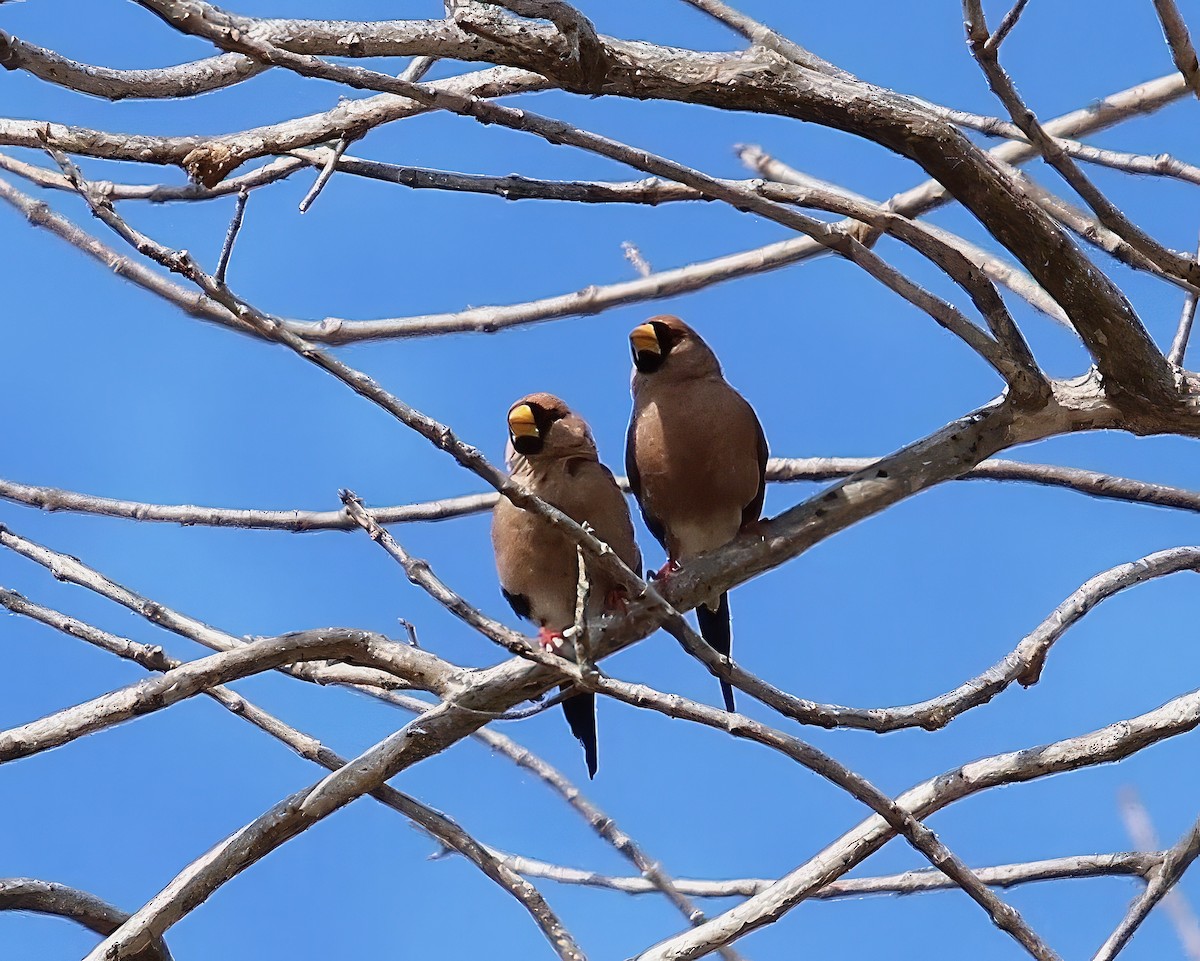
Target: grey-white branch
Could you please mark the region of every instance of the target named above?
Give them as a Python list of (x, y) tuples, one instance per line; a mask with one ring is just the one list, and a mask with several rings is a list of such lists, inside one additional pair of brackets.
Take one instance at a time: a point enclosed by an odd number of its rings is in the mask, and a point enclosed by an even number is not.
[[(806, 901), (958, 888), (1032, 957), (1052, 961), (1058, 953), (995, 889), (1038, 881), (1132, 875), (1146, 885), (1095, 957), (1111, 961), (1200, 853), (1200, 821), (1167, 850), (1079, 855), (972, 869), (924, 824), (928, 815), (984, 790), (1114, 762), (1200, 726), (1200, 693), (1185, 693), (1157, 709), (1076, 736), (960, 764), (892, 797), (826, 751), (770, 724), (609, 674), (605, 659), (662, 629), (778, 721), (868, 733), (941, 728), (1040, 678), (1054, 643), (1105, 599), (1162, 576), (1200, 570), (1200, 547), (1177, 545), (1096, 573), (1019, 639), (1003, 658), (942, 693), (914, 692), (911, 704), (852, 707), (815, 702), (755, 674), (707, 644), (683, 617), (693, 607), (800, 556), (846, 529), (943, 482), (979, 479), (1033, 484), (1115, 501), (1197, 513), (1200, 491), (1078, 468), (995, 456), (1024, 443), (1077, 432), (1121, 430), (1144, 436), (1200, 437), (1200, 380), (1183, 363), (1200, 287), (1200, 265), (1134, 223), (1084, 172), (1084, 167), (1200, 187), (1200, 166), (1170, 155), (1096, 147), (1085, 138), (1200, 92), (1200, 68), (1188, 28), (1173, 0), (1153, 0), (1175, 72), (1041, 122), (1001, 64), (1001, 53), (1028, 24), (1022, 0), (991, 30), (978, 0), (963, 0), (967, 46), (999, 102), (1001, 117), (985, 117), (872, 85), (721, 0), (685, 0), (748, 45), (734, 52), (699, 51), (606, 35), (566, 0), (455, 0), (444, 19), (365, 22), (253, 18), (195, 0), (137, 0), (170, 33), (206, 42), (212, 55), (173, 67), (118, 69), (85, 63), (0, 31), (0, 66), (85, 96), (176, 101), (238, 85), (266, 71), (322, 80), (348, 96), (331, 109), (229, 133), (174, 136), (72, 126), (50, 119), (0, 118), (0, 155), (0, 169), (55, 199), (37, 199), (0, 177), (0, 198), (28, 221), (187, 315), (285, 350), (388, 415), (388, 429), (414, 432), (470, 472), (485, 491), (375, 507), (347, 490), (321, 508), (186, 505), (127, 499), (38, 484), (34, 477), (0, 479), (0, 499), (27, 508), (156, 523), (293, 532), (364, 530), (434, 602), (489, 642), (490, 663), (464, 667), (439, 655), (435, 629), (399, 641), (350, 626), (315, 627), (279, 636), (240, 638), (120, 584), (85, 562), (0, 525), (0, 547), (215, 653), (186, 661), (0, 588), (0, 606), (158, 674), (0, 732), (0, 765), (69, 744), (84, 751), (83, 736), (203, 694), (326, 771), (184, 866), (151, 900), (128, 915), (85, 892), (33, 879), (0, 879), (0, 907), (72, 917), (104, 937), (86, 961), (169, 961), (168, 931), (232, 878), (326, 817), (368, 794), (474, 865), (521, 906), (562, 961), (586, 961), (585, 949), (529, 878), (668, 899), (688, 922), (682, 930), (640, 950), (640, 961), (686, 961), (716, 952), (737, 961), (735, 942)], [(761, 526), (652, 583), (627, 567), (594, 532), (523, 488), (433, 413), (426, 414), (338, 355), (342, 344), (504, 330), (662, 299), (805, 262), (832, 253), (954, 335), (991, 380), (998, 396), (885, 456), (772, 458), (767, 480), (821, 484)], [(308, 210), (333, 177), (359, 177), (406, 189), (574, 204), (580, 218), (595, 205), (687, 203), (757, 215), (785, 236), (765, 246), (656, 270), (632, 240), (622, 246), (638, 277), (512, 303), (385, 318), (289, 318), (251, 300), (238, 283), (238, 235), (256, 230), (255, 198), (303, 170), (312, 182), (299, 211)], [(862, 807), (864, 820), (839, 838), (807, 838), (816, 854), (780, 878), (680, 879), (551, 765), (490, 725), (543, 711), (561, 684), (768, 748), (774, 761), (815, 771)], [(502, 100), (545, 89), (585, 96), (690, 103), (823, 125), (880, 146), (919, 165), (929, 180), (880, 202), (750, 146), (735, 147), (754, 179), (731, 179)], [(494, 620), (403, 546), (396, 524), (450, 520), (489, 510), (503, 497), (555, 527), (579, 551), (578, 664)], [(385, 782), (470, 737), (532, 773), (639, 872), (619, 877), (491, 847), (446, 815)], [(372, 131), (437, 111), (604, 158), (626, 169), (622, 179), (575, 181), (430, 169), (367, 155)], [(414, 719), (349, 760), (226, 686), (267, 670), (312, 683), (345, 685), (415, 714)], [(191, 204), (226, 197), (238, 200), (214, 270), (133, 226), (125, 212), (139, 202)], [(1137, 269), (1186, 298), (1174, 343), (1165, 355), (1099, 255)], [(1090, 366), (1058, 379), (1044, 372), (1009, 305), (1015, 297), (1077, 336)], [(898, 836), (932, 865), (902, 874), (848, 879), (843, 875)], [(588, 559), (626, 595), (623, 609), (587, 621)], [(920, 218), (945, 204), (961, 204), (992, 237), (985, 245)], [(186, 183), (146, 183), (143, 169), (113, 181), (89, 177), (94, 160), (183, 171)], [(923, 285), (882, 255), (899, 243), (939, 273), (953, 300)], [(82, 197), (109, 237), (92, 236), (54, 205), (69, 193)], [(1017, 168), (1041, 159), (1059, 173), (1084, 207)], [(409, 58), (403, 69), (375, 70), (353, 63), (364, 58)], [(706, 916), (692, 899), (737, 897), (738, 904)], [(434, 62), (457, 73), (423, 83)], [(967, 132), (1004, 139), (986, 151)]]

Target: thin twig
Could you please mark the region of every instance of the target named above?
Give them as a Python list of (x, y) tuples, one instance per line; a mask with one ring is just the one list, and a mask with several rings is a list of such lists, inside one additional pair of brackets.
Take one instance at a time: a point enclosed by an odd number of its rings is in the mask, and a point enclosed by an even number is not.
[(574, 646), (576, 663), (585, 671), (594, 670), (594, 664), (587, 622), (587, 614), (592, 588), (582, 547), (576, 545), (577, 577), (576, 597), (571, 634), (571, 640)]
[(638, 247), (633, 243), (629, 241), (623, 241), (621, 245), (625, 258), (629, 261), (640, 276), (644, 278), (649, 277), (653, 272), (651, 265), (646, 261)]
[[(1190, 184), (1200, 184), (1200, 167), (1180, 160), (1168, 153), (1144, 154), (1098, 147), (1065, 137), (1052, 136), (1054, 143), (1068, 155), (1089, 163), (1129, 173), (1177, 179)], [(1012, 122), (993, 117), (931, 105), (937, 114), (959, 125), (993, 136), (1002, 137), (1028, 145), (1029, 141), (1022, 129)], [(1055, 126), (1056, 122), (1051, 120), (1043, 128), (1049, 133)]]
[(1026, 7), (1028, 0), (1018, 0), (1005, 16), (995, 32), (985, 43), (988, 50), (995, 51), (999, 48), (1010, 31), (1015, 27)]
[[(1169, 362), (1178, 368), (1182, 368), (1184, 364), (1187, 348), (1196, 312), (1199, 292), (1195, 290), (1189, 290), (1186, 294), (1176, 332), (1168, 356)], [(1197, 248), (1197, 258), (1200, 259), (1200, 244)]]
[(540, 646), (480, 612), (436, 577), (425, 560), (413, 557), (388, 531), (381, 527), (370, 511), (352, 490), (340, 490), (339, 496), (351, 518), (402, 567), (409, 580), (426, 591), (447, 610), (513, 654), (552, 668), (557, 667), (562, 658), (543, 651)]
[(796, 64), (824, 75), (851, 79), (852, 75), (814, 54), (793, 41), (742, 12), (731, 7), (722, 0), (683, 0), (685, 2), (722, 23), (751, 42), (770, 49)]
[[(1182, 893), (1177, 887), (1162, 891), (1161, 898), (1187, 958), (1191, 961), (1200, 961), (1200, 922)], [(1158, 837), (1147, 811), (1134, 787), (1126, 787), (1118, 793), (1118, 805), (1128, 833), (1136, 846), (1143, 850), (1157, 850), (1159, 846)], [(1122, 948), (1113, 941), (1129, 924), (1136, 910), (1140, 913), (1144, 898), (1150, 893), (1146, 888), (1130, 908), (1127, 916), (1102, 949), (1108, 949), (1112, 944), (1112, 956)], [(1164, 851), (1159, 865), (1145, 877), (1151, 885), (1160, 876), (1172, 852)], [(1131, 937), (1139, 921), (1128, 928), (1122, 937), (1126, 940)], [(1150, 904), (1145, 906), (1146, 914), (1154, 905)]]
[(1111, 961), (1125, 946), (1141, 924), (1153, 909), (1172, 889), (1200, 853), (1200, 820), (1197, 821), (1166, 854), (1160, 867), (1152, 876), (1144, 891), (1136, 898), (1123, 919), (1094, 957), (1092, 961)]
[(249, 196), (248, 190), (243, 188), (238, 194), (235, 211), (227, 231), (222, 250), (214, 274), (214, 278), (218, 284), (223, 285), (235, 242), (242, 225), (244, 214)]
[(414, 624), (403, 618), (397, 618), (398, 622), (405, 630), (408, 637), (408, 641), (411, 646), (421, 648), (418, 637), (417, 630)]
[[(299, 213), (306, 213), (323, 189), (339, 165), (341, 159), (353, 138), (344, 134), (331, 150), (314, 183), (299, 205)], [(400, 77), (411, 82), (418, 82), (436, 62), (437, 57), (421, 56), (413, 59), (400, 75)]]
[[(1149, 878), (1162, 862), (1164, 852), (1132, 852), (1057, 858), (973, 869), (980, 880), (989, 886), (1007, 887), (1045, 881), (1113, 876)], [(925, 868), (891, 875), (838, 880), (821, 887), (810, 896), (815, 900), (833, 900), (871, 895), (906, 895), (955, 888), (955, 882), (936, 869)], [(496, 855), (521, 875), (552, 880), (559, 883), (601, 888), (632, 895), (657, 893), (655, 885), (641, 876), (618, 877), (556, 864), (496, 850)], [(772, 878), (742, 878), (719, 880), (680, 878), (674, 882), (679, 891), (691, 896), (707, 898), (748, 897), (762, 892), (776, 882)]]
[(1197, 54), (1185, 22), (1174, 0), (1154, 0), (1154, 4), (1175, 64), (1193, 92), (1200, 98), (1200, 65), (1197, 60)]
[(335, 171), (342, 156), (350, 144), (349, 138), (343, 136), (330, 151), (325, 164), (321, 169), (315, 181), (298, 206), (299, 211), (302, 215), (307, 212)]

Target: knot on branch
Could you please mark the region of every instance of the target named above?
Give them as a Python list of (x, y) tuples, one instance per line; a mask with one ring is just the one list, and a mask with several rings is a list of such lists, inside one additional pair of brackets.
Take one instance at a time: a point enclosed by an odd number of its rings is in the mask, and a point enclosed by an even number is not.
[(182, 166), (192, 181), (210, 189), (216, 186), (227, 174), (241, 164), (243, 158), (229, 145), (218, 140), (197, 147), (186, 154), (181, 162)]
[[(548, 65), (535, 68), (569, 88), (599, 93), (607, 77), (609, 62), (607, 52), (591, 21), (578, 10), (563, 0), (480, 0), (483, 4), (500, 7), (523, 18), (545, 20), (552, 23), (565, 43), (566, 51), (560, 66), (552, 68)], [(512, 30), (491, 30), (471, 13), (475, 3), (459, 3), (453, 10), (454, 21), (463, 29), (509, 47), (513, 47)], [(517, 30), (518, 36), (525, 31)]]

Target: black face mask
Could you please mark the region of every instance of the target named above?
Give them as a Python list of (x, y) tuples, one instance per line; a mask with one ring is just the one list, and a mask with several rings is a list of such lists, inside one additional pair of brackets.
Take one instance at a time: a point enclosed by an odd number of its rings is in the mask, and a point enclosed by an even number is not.
[(660, 368), (665, 358), (664, 353), (645, 350), (641, 351), (635, 349), (631, 346), (633, 361), (635, 368), (642, 373), (652, 373)]
[(536, 436), (524, 435), (526, 436), (514, 436), (510, 431), (510, 440), (514, 449), (520, 454), (524, 456), (536, 455), (542, 450), (544, 443), (543, 439), (540, 435)]
[(550, 430), (553, 423), (561, 418), (561, 414), (553, 413), (541, 407), (530, 404), (537, 431), (536, 435), (516, 435), (510, 430), (509, 434), (510, 440), (515, 451), (523, 456), (537, 455), (543, 450), (545, 438)]

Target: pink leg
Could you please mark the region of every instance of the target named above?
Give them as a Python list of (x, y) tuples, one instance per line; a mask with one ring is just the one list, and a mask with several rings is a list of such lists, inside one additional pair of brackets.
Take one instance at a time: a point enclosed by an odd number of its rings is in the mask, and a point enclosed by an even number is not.
[(564, 640), (562, 631), (551, 631), (544, 627), (540, 627), (538, 633), (538, 638), (540, 646), (548, 653), (556, 653), (562, 647)]
[(674, 558), (668, 558), (665, 564), (656, 572), (650, 575), (650, 580), (666, 580), (671, 574), (680, 569), (680, 565)]
[(605, 610), (609, 612), (618, 612), (623, 614), (627, 612), (627, 601), (628, 593), (624, 587), (614, 587), (606, 593), (604, 604)]

